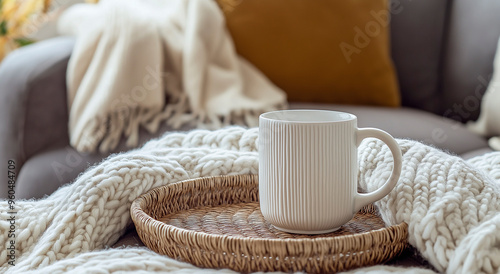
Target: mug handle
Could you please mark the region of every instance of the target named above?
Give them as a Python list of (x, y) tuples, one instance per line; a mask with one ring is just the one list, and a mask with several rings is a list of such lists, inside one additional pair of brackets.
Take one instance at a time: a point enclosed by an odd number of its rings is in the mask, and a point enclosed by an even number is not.
[(378, 189), (372, 192), (368, 193), (357, 193), (354, 200), (354, 214), (359, 211), (362, 207), (379, 200), (388, 194), (396, 185), (400, 176), (401, 171), (402, 167), (402, 155), (401, 150), (398, 144), (392, 136), (386, 132), (382, 130), (374, 128), (362, 128), (357, 130), (357, 145), (358, 147), (363, 139), (371, 137), (376, 138), (384, 142), (389, 148), (392, 153), (394, 161), (393, 169), (390, 178), (386, 181), (384, 185)]

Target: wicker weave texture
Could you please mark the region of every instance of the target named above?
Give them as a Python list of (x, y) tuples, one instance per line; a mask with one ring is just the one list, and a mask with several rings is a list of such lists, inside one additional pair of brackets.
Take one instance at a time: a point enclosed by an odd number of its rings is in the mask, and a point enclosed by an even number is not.
[(258, 177), (254, 175), (237, 175), (201, 178), (186, 181), (154, 189), (134, 201), (131, 208), (131, 214), (139, 235), (144, 244), (156, 252), (202, 267), (213, 268), (228, 268), (242, 272), (267, 271), (304, 271), (310, 273), (318, 273), (343, 271), (357, 267), (381, 263), (397, 255), (407, 247), (407, 225), (404, 223), (386, 228), (373, 206), (365, 207), (348, 223), (333, 233), (318, 235), (289, 234), (278, 230), (264, 220), (259, 208), (258, 197)]

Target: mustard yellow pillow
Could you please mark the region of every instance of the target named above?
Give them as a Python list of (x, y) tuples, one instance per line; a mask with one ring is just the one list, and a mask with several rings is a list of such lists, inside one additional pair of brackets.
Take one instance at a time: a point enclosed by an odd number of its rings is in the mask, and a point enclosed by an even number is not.
[(397, 81), (389, 49), (389, 11), (388, 0), (218, 0), (225, 15), (228, 29), (232, 36), (238, 53), (251, 62), (287, 93), (290, 101), (375, 105), (396, 107), (400, 105), (400, 98)]

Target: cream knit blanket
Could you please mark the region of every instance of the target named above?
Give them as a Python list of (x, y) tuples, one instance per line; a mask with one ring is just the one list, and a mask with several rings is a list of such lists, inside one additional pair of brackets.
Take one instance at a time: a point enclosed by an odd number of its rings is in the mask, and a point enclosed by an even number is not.
[[(129, 208), (134, 199), (153, 188), (187, 179), (204, 176), (234, 174), (254, 174), (258, 173), (257, 130), (232, 127), (216, 131), (197, 130), (187, 133), (173, 133), (149, 142), (142, 148), (125, 153), (111, 156), (100, 164), (89, 169), (72, 183), (61, 188), (47, 198), (37, 201), (16, 201), (14, 206), (15, 216), (15, 238), (8, 238), (10, 211), (7, 201), (0, 201), (0, 267), (0, 272), (21, 273), (32, 271), (38, 273), (55, 273), (71, 271), (105, 273), (117, 271), (127, 272), (174, 271), (189, 273), (206, 271), (157, 254), (144, 248), (106, 249), (114, 244), (131, 222)], [(409, 223), (409, 241), (437, 270), (450, 273), (492, 273), (500, 271), (500, 151), (466, 161), (415, 141), (399, 140), (403, 155), (403, 168), (401, 178), (397, 186), (388, 196), (377, 203), (385, 221), (390, 224), (405, 222)], [(366, 189), (375, 189), (387, 179), (392, 168), (392, 157), (387, 147), (377, 140), (370, 139), (362, 142), (359, 148), (359, 184)], [(419, 269), (401, 269), (379, 266), (362, 270), (377, 272), (383, 270), (387, 272), (401, 271), (420, 272)], [(15, 266), (9, 265), (11, 246), (15, 249)]]
[(68, 9), (59, 19), (59, 30), (62, 34), (76, 36), (77, 40), (68, 65), (67, 76), (70, 144), (80, 151), (94, 151), (98, 148), (102, 153), (114, 149), (123, 135), (128, 138), (127, 145), (134, 148), (138, 142), (138, 130), (141, 125), (151, 132), (157, 132), (160, 123), (165, 122), (174, 128), (186, 125), (213, 129), (232, 124), (258, 126), (258, 114), (286, 106), (286, 96), (252, 65), (237, 55), (231, 38), (226, 29), (223, 13), (213, 0), (102, 0), (97, 4), (79, 4)]

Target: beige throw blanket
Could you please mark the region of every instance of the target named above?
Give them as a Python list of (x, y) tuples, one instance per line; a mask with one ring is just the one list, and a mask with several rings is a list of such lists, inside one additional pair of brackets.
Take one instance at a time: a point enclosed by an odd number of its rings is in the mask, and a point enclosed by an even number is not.
[(67, 74), (70, 142), (79, 151), (94, 151), (98, 146), (100, 151), (105, 152), (115, 148), (123, 134), (128, 137), (127, 146), (137, 146), (139, 126), (143, 126), (151, 132), (155, 132), (163, 121), (176, 128), (186, 124), (208, 128), (216, 128), (231, 124), (256, 126), (261, 112), (282, 108), (286, 105), (286, 96), (261, 73), (236, 53), (231, 38), (226, 29), (223, 15), (214, 0), (101, 0), (98, 5), (82, 4), (73, 6), (64, 13), (59, 22), (59, 29), (62, 34), (77, 36), (77, 41), (69, 63)]

